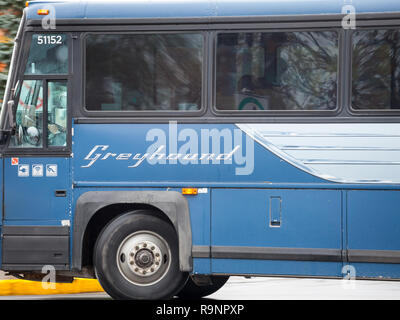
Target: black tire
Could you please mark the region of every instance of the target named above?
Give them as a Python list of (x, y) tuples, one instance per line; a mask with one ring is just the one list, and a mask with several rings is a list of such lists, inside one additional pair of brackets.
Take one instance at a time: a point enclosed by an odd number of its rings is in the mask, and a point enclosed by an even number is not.
[[(151, 215), (151, 212), (144, 210), (138, 210), (120, 216), (111, 221), (101, 232), (95, 245), (93, 261), (97, 277), (104, 290), (114, 299), (133, 299), (148, 300), (167, 299), (172, 297), (181, 290), (188, 278), (188, 274), (180, 271), (179, 266), (179, 252), (177, 235), (174, 228), (170, 223)], [(147, 257), (144, 262), (148, 263), (149, 256), (153, 267), (152, 273), (156, 267), (156, 272), (150, 276), (148, 264), (142, 269), (138, 268), (143, 261), (139, 252), (144, 252)], [(141, 237), (148, 237), (154, 241), (159, 241), (160, 245), (153, 246), (147, 240), (140, 242)], [(150, 245), (152, 251), (159, 246), (166, 250), (155, 251), (162, 253), (157, 255), (149, 249)], [(145, 272), (148, 270), (147, 278), (139, 272)], [(126, 251), (130, 254), (125, 255)]]
[(183, 299), (198, 299), (212, 294), (216, 292), (223, 287), (228, 280), (230, 276), (211, 276), (212, 285), (200, 286), (195, 283), (190, 276), (183, 289), (176, 295)]

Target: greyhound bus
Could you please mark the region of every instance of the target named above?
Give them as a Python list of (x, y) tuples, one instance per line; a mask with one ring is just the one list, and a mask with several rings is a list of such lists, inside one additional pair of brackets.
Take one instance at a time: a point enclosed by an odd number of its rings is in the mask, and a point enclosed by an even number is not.
[(0, 118), (1, 169), (1, 269), (23, 279), (40, 279), (49, 266), (55, 269), (58, 281), (68, 281), (74, 277), (97, 278), (107, 293), (115, 299), (162, 299), (174, 297), (204, 297), (220, 289), (232, 275), (251, 277), (260, 276), (342, 278), (350, 275), (358, 279), (400, 279), (400, 2), (396, 0), (287, 0), (204, 0), (188, 1), (174, 0), (82, 1), (29, 1), (17, 36)]

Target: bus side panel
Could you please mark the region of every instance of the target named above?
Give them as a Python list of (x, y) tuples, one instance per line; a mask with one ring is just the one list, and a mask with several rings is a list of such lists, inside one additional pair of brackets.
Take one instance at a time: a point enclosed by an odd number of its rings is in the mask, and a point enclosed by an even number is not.
[(354, 266), (357, 277), (377, 277), (400, 278), (400, 191), (374, 190), (369, 191), (365, 190), (353, 191), (348, 191), (347, 197), (348, 247), (349, 262)]
[[(229, 183), (248, 185), (254, 183), (325, 183), (326, 181), (311, 175), (293, 166), (251, 139), (235, 126), (231, 124), (181, 124), (177, 125), (157, 124), (79, 124), (74, 126), (74, 143), (73, 148), (74, 160), (74, 181), (76, 186), (138, 186), (142, 185), (154, 187), (163, 186), (207, 186), (215, 184), (223, 185)], [(176, 153), (190, 155), (190, 161), (165, 160)], [(215, 157), (228, 154), (236, 150), (231, 160), (217, 162)], [(225, 135), (228, 142), (225, 148)], [(208, 158), (212, 153), (214, 157)]]
[(302, 276), (309, 277), (307, 276), (324, 277), (341, 277), (342, 264), (337, 262), (321, 262), (299, 261), (275, 260), (223, 259), (212, 259), (212, 274), (224, 274), (241, 275), (245, 274), (249, 275), (274, 276)]
[(9, 157), (4, 158), (4, 206), (2, 236), (2, 269), (7, 270), (41, 270), (43, 265), (52, 265), (57, 269), (63, 270), (68, 269), (70, 264), (69, 227), (71, 219), (70, 204), (72, 194), (70, 174), (70, 158), (56, 157), (41, 157), (20, 157), (17, 161)]
[[(4, 180), (5, 195), (4, 204), (6, 209), (3, 216), (5, 225), (23, 225), (27, 226), (34, 225), (51, 225), (60, 226), (63, 220), (70, 220), (69, 201), (71, 193), (70, 170), (70, 159), (58, 157), (49, 158), (39, 157), (20, 157), (18, 165), (13, 165), (11, 158), (5, 158)], [(33, 168), (38, 165), (41, 166), (42, 171), (37, 176), (33, 172)], [(61, 196), (57, 195), (56, 191), (62, 191), (66, 193)]]
[(327, 190), (281, 190), (241, 189), (212, 189), (212, 272), (217, 273), (265, 274), (318, 275), (337, 276), (341, 275), (342, 223), (341, 191)]
[[(210, 234), (210, 195), (210, 189), (203, 188), (201, 193), (195, 196), (187, 196), (190, 212), (191, 225), (192, 237), (192, 243), (193, 247), (205, 247), (209, 248), (211, 235)], [(193, 272), (201, 274), (211, 274), (211, 261), (209, 257), (205, 257), (203, 258), (193, 258)], [(174, 191), (181, 192), (181, 189), (174, 189)]]

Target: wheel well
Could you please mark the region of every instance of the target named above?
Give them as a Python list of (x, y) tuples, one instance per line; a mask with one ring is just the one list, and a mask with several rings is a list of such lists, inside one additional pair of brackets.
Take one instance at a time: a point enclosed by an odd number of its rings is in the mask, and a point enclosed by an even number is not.
[(165, 221), (169, 223), (174, 227), (173, 223), (170, 220), (162, 211), (155, 207), (151, 205), (145, 204), (113, 204), (100, 209), (96, 212), (90, 220), (85, 231), (83, 239), (82, 250), (82, 267), (93, 267), (93, 253), (95, 244), (98, 237), (100, 233), (107, 224), (116, 217), (129, 212), (136, 210), (147, 210), (150, 215), (156, 216)]

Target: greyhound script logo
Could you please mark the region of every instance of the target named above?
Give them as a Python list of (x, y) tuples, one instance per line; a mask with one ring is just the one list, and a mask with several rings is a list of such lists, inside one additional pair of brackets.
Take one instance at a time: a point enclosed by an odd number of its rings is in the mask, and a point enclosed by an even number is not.
[(199, 132), (193, 129), (188, 128), (178, 131), (176, 122), (170, 122), (168, 129), (168, 133), (161, 129), (157, 128), (149, 130), (146, 135), (146, 142), (153, 142), (145, 152), (138, 153), (132, 152), (121, 153), (117, 152), (113, 152), (113, 147), (107, 144), (100, 144), (93, 146), (84, 159), (87, 163), (82, 166), (82, 168), (89, 168), (95, 165), (99, 161), (124, 161), (128, 162), (128, 168), (138, 168), (145, 162), (151, 165), (173, 165), (177, 164), (184, 165), (205, 165), (232, 164), (236, 165), (235, 172), (236, 175), (249, 175), (253, 173), (254, 167), (254, 140), (245, 134), (239, 129), (229, 130), (231, 129), (201, 129)]

